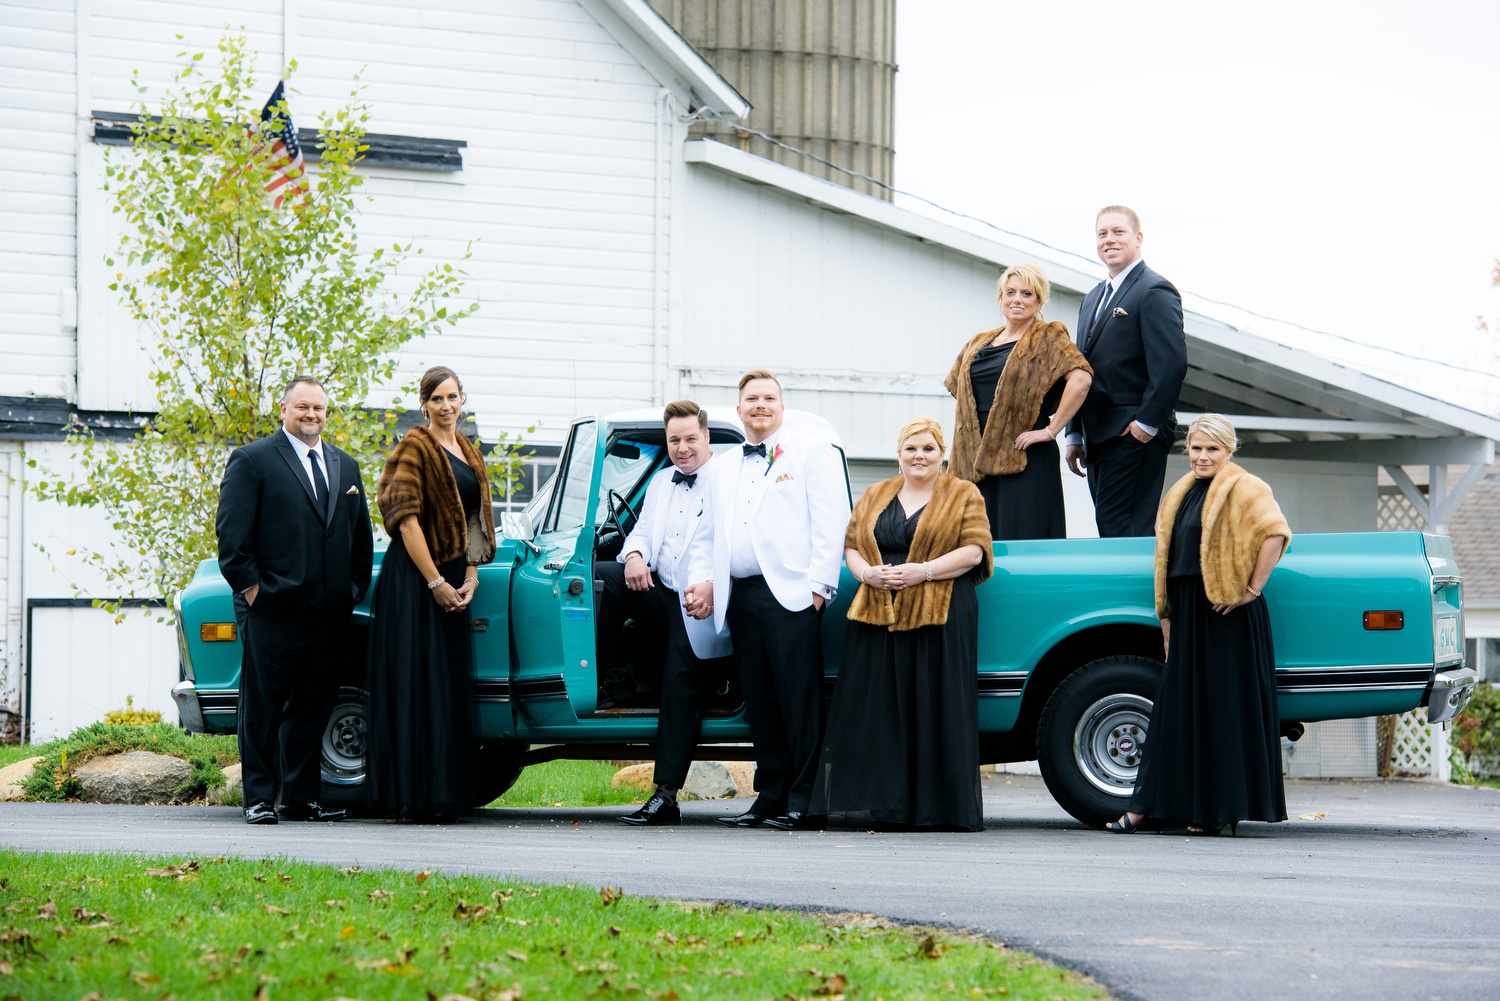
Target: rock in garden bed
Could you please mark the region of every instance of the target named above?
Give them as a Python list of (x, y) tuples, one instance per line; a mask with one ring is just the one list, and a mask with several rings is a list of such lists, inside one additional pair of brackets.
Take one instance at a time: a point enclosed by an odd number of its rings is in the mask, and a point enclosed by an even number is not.
[(13, 763), (0, 769), (0, 801), (21, 800), (24, 796), (24, 783), (37, 763), (43, 760), (42, 756), (34, 756)]
[[(687, 796), (699, 799), (715, 799), (749, 795), (753, 787), (753, 764), (748, 762), (695, 761), (691, 765), (682, 792)], [(616, 788), (635, 789), (648, 794), (654, 789), (654, 762), (646, 762), (627, 766), (615, 773), (611, 785)]]
[(145, 751), (129, 751), (125, 753), (94, 758), (72, 769), (72, 774), (81, 787), (80, 797), (84, 802), (122, 804), (172, 803), (180, 800), (175, 790), (187, 782), (192, 772), (192, 766), (182, 758)]

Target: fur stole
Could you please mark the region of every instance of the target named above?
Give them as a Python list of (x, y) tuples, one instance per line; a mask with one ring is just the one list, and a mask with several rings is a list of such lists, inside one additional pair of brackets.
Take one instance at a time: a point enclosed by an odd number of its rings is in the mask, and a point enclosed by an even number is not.
[(492, 562), (496, 551), (494, 522), (484, 458), (475, 446), (461, 434), (456, 439), (480, 485), (480, 508), (466, 522), (456, 480), (445, 449), (424, 425), (409, 430), (388, 456), (377, 490), (378, 503), (386, 530), (394, 536), (402, 519), (416, 517), (434, 563), (441, 564), (464, 554), (471, 565)]
[[(1231, 461), (1215, 475), (1204, 500), (1200, 557), (1206, 595), (1212, 604), (1234, 604), (1244, 597), (1263, 543), (1274, 535), (1283, 537), (1283, 555), (1291, 542), (1291, 531), (1268, 484)], [(1156, 526), (1155, 569), (1155, 601), (1158, 618), (1169, 618), (1171, 614), (1166, 595), (1166, 573), (1172, 533), (1177, 511), (1196, 477), (1190, 471), (1170, 488), (1159, 509)]]
[(969, 374), (975, 355), (999, 334), (1002, 327), (974, 335), (961, 351), (945, 381), (945, 387), (957, 399), (955, 427), (947, 472), (962, 479), (976, 481), (991, 475), (1007, 475), (1022, 472), (1027, 465), (1027, 453), (1014, 448), (1015, 438), (1036, 425), (1044, 398), (1057, 381), (1078, 368), (1092, 375), (1092, 368), (1074, 344), (1067, 327), (1062, 323), (1037, 320), (1013, 347), (995, 393), (982, 437), (979, 428), (978, 409)]
[[(908, 562), (921, 563), (935, 559), (966, 545), (979, 545), (984, 560), (970, 571), (977, 585), (993, 574), (993, 549), (985, 503), (976, 485), (947, 474), (939, 474), (932, 497), (921, 514), (907, 558)], [(946, 623), (953, 586), (952, 579), (928, 581), (896, 593), (860, 585), (847, 615), (850, 619), (872, 625), (888, 627), (891, 631), (904, 631)], [(902, 488), (904, 477), (898, 476), (869, 486), (855, 506), (846, 534), (845, 547), (855, 549), (874, 567), (882, 562), (873, 531), (877, 520)]]

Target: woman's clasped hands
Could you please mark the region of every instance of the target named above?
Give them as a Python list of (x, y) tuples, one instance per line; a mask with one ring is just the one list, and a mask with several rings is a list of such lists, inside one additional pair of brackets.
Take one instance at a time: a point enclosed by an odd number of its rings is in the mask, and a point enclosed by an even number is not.
[(928, 572), (922, 563), (906, 563), (898, 565), (885, 564), (871, 567), (864, 574), (862, 580), (867, 585), (880, 590), (899, 591), (928, 580)]

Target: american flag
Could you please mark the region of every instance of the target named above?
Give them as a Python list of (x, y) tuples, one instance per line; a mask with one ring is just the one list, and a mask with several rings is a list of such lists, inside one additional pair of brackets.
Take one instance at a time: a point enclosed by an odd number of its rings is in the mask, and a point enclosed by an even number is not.
[(280, 81), (261, 112), (260, 140), (269, 158), (267, 165), (272, 174), (265, 186), (266, 193), (274, 198), (273, 207), (279, 209), (288, 195), (306, 192), (309, 186), (305, 178), (305, 164), (295, 128), (288, 113), (282, 109), (285, 98), (285, 83)]

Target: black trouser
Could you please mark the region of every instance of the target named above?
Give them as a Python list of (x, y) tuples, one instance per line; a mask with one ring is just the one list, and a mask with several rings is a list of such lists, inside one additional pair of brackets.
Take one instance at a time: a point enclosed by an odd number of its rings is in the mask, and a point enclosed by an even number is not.
[(600, 668), (600, 682), (625, 675), (626, 669), (620, 640), (626, 618), (667, 636), (662, 676), (654, 779), (658, 784), (679, 790), (684, 784), (701, 729), (702, 712), (710, 681), (699, 658), (694, 654), (683, 622), (679, 593), (663, 585), (657, 573), (651, 572), (652, 587), (645, 591), (632, 591), (625, 585), (623, 565), (612, 561), (595, 564), (595, 575), (605, 585), (597, 615), (599, 626), (597, 658)]
[(789, 611), (779, 603), (762, 576), (734, 579), (726, 615), (734, 646), (734, 661), (741, 680), (757, 764), (755, 784), (759, 794), (751, 812), (764, 816), (775, 816), (790, 811), (808, 811), (821, 743), (823, 658), (820, 627), (822, 611), (812, 606), (798, 612)]
[(1163, 428), (1151, 442), (1141, 443), (1130, 433), (1102, 442), (1089, 442), (1086, 461), (1088, 482), (1095, 508), (1096, 524), (1100, 537), (1153, 536), (1169, 452), (1175, 437), (1170, 429)]
[(279, 783), (282, 804), (304, 805), (321, 799), (320, 763), (322, 738), (337, 690), (337, 677), (348, 612), (338, 616), (324, 614), (290, 615), (270, 607), (263, 598), (247, 609), (242, 596), (235, 599), (243, 651), (239, 691), (238, 735), (245, 805), (272, 803)]

